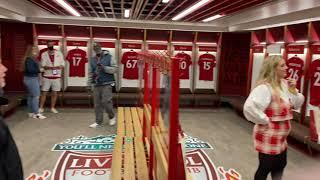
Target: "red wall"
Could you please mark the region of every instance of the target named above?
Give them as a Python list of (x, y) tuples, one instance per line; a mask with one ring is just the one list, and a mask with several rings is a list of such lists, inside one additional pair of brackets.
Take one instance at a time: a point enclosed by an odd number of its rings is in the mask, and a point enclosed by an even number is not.
[(17, 23), (1, 22), (1, 50), (2, 62), (8, 69), (6, 80), (7, 84), (5, 88), (6, 91), (24, 91), (24, 86), (22, 81), (23, 77), (22, 73), (20, 71), (20, 67), (27, 45), (33, 43), (33, 39), (32, 26), (31, 24), (23, 23)]
[(221, 55), (220, 59), (218, 89), (220, 95), (235, 95), (246, 96), (247, 80), (247, 75), (249, 60), (250, 45), (250, 41), (251, 33), (223, 33), (222, 37), (221, 48)]

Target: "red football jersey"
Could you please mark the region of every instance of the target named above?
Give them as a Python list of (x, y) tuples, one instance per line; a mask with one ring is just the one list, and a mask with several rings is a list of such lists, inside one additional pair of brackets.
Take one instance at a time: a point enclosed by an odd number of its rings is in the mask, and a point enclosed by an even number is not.
[(296, 80), (297, 84), (297, 89), (301, 90), (300, 89), (301, 85), (301, 80), (303, 73), (304, 61), (298, 57), (294, 56), (294, 57), (289, 58), (286, 63), (288, 67), (287, 72), (287, 78), (291, 78)]
[(198, 62), (199, 68), (199, 80), (212, 81), (213, 79), (213, 70), (216, 65), (216, 60), (214, 55), (208, 53), (206, 54), (200, 55), (199, 58)]
[(319, 59), (312, 61), (310, 68), (310, 72), (309, 70), (311, 83), (310, 86), (310, 103), (311, 105), (320, 106), (320, 59)]
[(192, 63), (190, 55), (189, 55), (185, 53), (179, 53), (175, 55), (175, 57), (180, 59), (179, 62), (180, 79), (189, 79), (189, 67)]
[(124, 66), (123, 71), (123, 78), (128, 79), (138, 79), (139, 77), (138, 61), (137, 52), (131, 51), (127, 51), (129, 52), (125, 52), (122, 57), (121, 62)]
[(85, 51), (78, 48), (77, 48), (69, 51), (67, 56), (66, 58), (69, 63), (69, 76), (72, 77), (85, 77), (85, 65), (87, 62), (87, 57), (86, 59), (87, 54)]

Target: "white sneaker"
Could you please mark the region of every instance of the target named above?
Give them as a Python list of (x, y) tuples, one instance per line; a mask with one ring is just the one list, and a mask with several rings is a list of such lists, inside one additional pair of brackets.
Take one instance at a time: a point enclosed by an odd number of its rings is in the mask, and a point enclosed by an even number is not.
[(43, 108), (39, 108), (39, 113), (43, 113), (44, 111), (44, 109)]
[(38, 114), (34, 114), (33, 117), (33, 118), (38, 119), (46, 119), (46, 117), (39, 113)]
[(113, 118), (109, 120), (109, 124), (110, 126), (114, 126), (116, 123), (116, 117), (113, 117)]
[(28, 117), (31, 118), (36, 114), (33, 113), (28, 113)]
[(96, 123), (94, 123), (92, 124), (88, 127), (93, 128), (98, 128), (104, 126)]
[(51, 108), (51, 112), (54, 113), (59, 113), (55, 108)]

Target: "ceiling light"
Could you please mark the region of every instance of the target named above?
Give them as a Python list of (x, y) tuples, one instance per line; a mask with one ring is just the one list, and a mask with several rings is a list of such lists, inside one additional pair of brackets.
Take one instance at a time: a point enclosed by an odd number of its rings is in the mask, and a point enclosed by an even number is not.
[(124, 17), (127, 18), (129, 18), (130, 14), (130, 9), (125, 9), (124, 13)]
[(162, 0), (162, 3), (167, 3), (171, 0)]
[(198, 2), (193, 5), (180, 13), (171, 19), (173, 20), (176, 21), (174, 20), (179, 20), (192, 12), (198, 9), (207, 3), (213, 0), (202, 0)]
[(307, 40), (298, 40), (294, 42), (298, 43), (307, 43), (309, 41)]
[(62, 36), (58, 36), (44, 35), (39, 35), (36, 37), (41, 38), (45, 38), (52, 39), (50, 38), (54, 39), (58, 39), (63, 38)]
[(201, 21), (205, 22), (208, 22), (219, 18), (223, 16), (224, 15), (219, 14), (217, 15), (215, 15), (210, 17), (203, 20)]
[(72, 14), (72, 15), (77, 16), (81, 16), (79, 12), (76, 11), (73, 7), (63, 0), (55, 0), (56, 2), (66, 10)]

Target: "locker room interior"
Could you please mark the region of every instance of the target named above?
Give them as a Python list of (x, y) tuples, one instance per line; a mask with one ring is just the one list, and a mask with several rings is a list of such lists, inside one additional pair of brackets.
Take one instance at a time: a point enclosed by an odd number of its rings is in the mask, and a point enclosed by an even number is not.
[[(93, 49), (94, 43), (99, 43), (104, 53), (109, 54), (116, 63), (118, 70), (114, 75), (116, 82), (112, 88), (112, 102), (117, 115), (119, 107), (137, 107), (144, 108), (144, 96), (147, 88), (152, 95), (151, 87), (145, 87), (145, 72), (140, 54), (147, 52), (157, 56), (179, 59), (179, 96), (176, 100), (179, 104), (179, 119), (183, 133), (202, 142), (207, 142), (212, 147), (201, 149), (214, 168), (209, 171), (205, 167), (197, 173), (193, 172), (191, 167), (185, 167), (192, 179), (212, 179), (211, 175), (218, 180), (235, 179), (252, 180), (259, 163), (252, 139), (253, 123), (248, 121), (243, 113), (243, 106), (251, 91), (255, 88), (259, 73), (265, 59), (272, 55), (281, 55), (288, 67), (286, 76), (297, 81), (297, 89), (305, 96), (305, 101), (300, 109), (294, 110), (291, 122), (291, 131), (288, 137), (288, 148), (287, 165), (282, 179), (319, 179), (320, 155), (320, 0), (233, 0), (159, 0), (155, 1), (145, 0), (18, 0), (0, 0), (1, 63), (8, 69), (6, 73), (6, 85), (3, 89), (5, 98), (9, 100), (8, 104), (0, 107), (0, 111), (16, 142), (22, 161), (25, 179), (39, 178), (59, 180), (111, 179), (111, 165), (107, 169), (109, 174), (72, 176), (67, 167), (62, 166), (68, 176), (58, 171), (65, 152), (93, 153), (89, 151), (55, 151), (53, 146), (79, 136), (90, 137), (113, 135), (119, 133), (119, 127), (106, 125), (96, 129), (87, 126), (95, 120), (94, 94), (87, 87), (89, 62), (96, 55)], [(24, 74), (20, 69), (28, 45), (35, 45), (41, 53), (46, 52), (48, 41), (52, 41), (56, 50), (62, 52), (66, 64), (61, 77), (62, 88), (58, 95), (56, 109), (60, 112), (56, 114), (50, 112), (50, 92), (47, 97), (44, 114), (48, 118), (41, 120), (27, 117), (27, 90), (23, 82)], [(160, 94), (158, 99), (160, 108), (168, 108), (165, 103), (170, 97), (167, 75), (160, 72), (158, 89)], [(74, 15), (57, 1), (68, 3), (79, 15)], [(176, 21), (175, 16), (195, 5), (199, 5)], [(99, 153), (114, 153), (113, 149)], [(150, 71), (148, 81), (153, 82)], [(128, 17), (124, 12), (130, 10)], [(40, 74), (40, 86), (43, 79)], [(43, 175), (46, 170), (51, 173)]]

